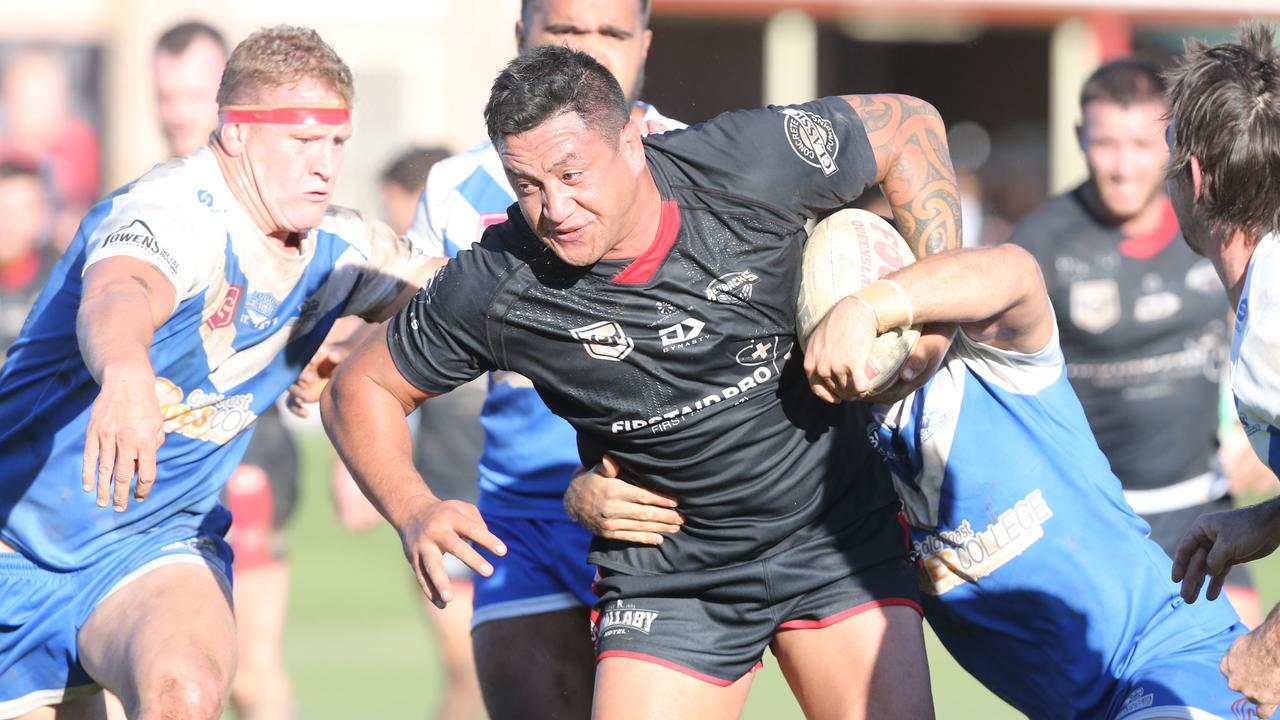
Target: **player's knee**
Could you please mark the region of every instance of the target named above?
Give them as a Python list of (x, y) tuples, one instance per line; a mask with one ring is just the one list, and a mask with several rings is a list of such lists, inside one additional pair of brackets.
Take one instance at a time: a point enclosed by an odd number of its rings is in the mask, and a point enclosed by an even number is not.
[(139, 718), (144, 720), (218, 720), (229, 696), (229, 672), (216, 666), (211, 660), (185, 657), (171, 659), (157, 677), (152, 677), (141, 694)]

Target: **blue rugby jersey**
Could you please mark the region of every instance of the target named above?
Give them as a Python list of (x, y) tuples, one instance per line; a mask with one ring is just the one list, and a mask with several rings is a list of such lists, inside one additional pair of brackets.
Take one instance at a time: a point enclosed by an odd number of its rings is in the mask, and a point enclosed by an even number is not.
[(1122, 679), (1139, 670), (1142, 658), (1168, 654), (1152, 648), (1184, 647), (1230, 628), (1237, 618), (1226, 602), (1183, 605), (1170, 578), (1171, 560), (1146, 535), (1149, 527), (1125, 504), (1120, 485), (1092, 435), (1082, 409), (1066, 377), (1056, 337), (1038, 354), (1003, 351), (968, 339), (960, 332), (942, 368), (920, 391), (901, 402), (881, 409), (868, 433), (890, 468), (906, 510), (920, 571), (926, 617), (950, 653), (985, 686), (1031, 717), (1102, 717), (1116, 702)]
[[(221, 532), (228, 517), (217, 501), (218, 492), (241, 458), (256, 420), (299, 374), (340, 314), (379, 315), (398, 295), (404, 282), (419, 277), (428, 258), (381, 223), (368, 223), (354, 212), (331, 207), (319, 227), (304, 235), (300, 252), (287, 251), (260, 232), (229, 191), (213, 153), (206, 148), (189, 157), (166, 162), (93, 207), (84, 218), (72, 244), (52, 272), (0, 374), (0, 539), (46, 567), (65, 571), (86, 566), (115, 540), (175, 520)], [(158, 475), (151, 496), (121, 513), (95, 506), (95, 496), (79, 487), (90, 406), (100, 390), (80, 356), (75, 329), (85, 267), (113, 256), (128, 256), (150, 263), (174, 284), (176, 305), (170, 317), (155, 331), (149, 352), (166, 433), (157, 455)]]
[[(516, 373), (498, 371), (489, 375), (488, 394), (480, 417), (486, 439), (479, 465), (479, 509), (484, 513), (497, 512), (521, 517), (564, 518), (562, 499), (573, 472), (580, 463), (574, 430), (563, 420), (549, 411), (529, 380)], [(408, 235), (429, 254), (453, 256), (477, 242), (487, 227), (507, 220), (507, 208), (515, 202), (515, 195), (507, 181), (499, 156), (488, 141), (433, 166)], [(660, 115), (652, 106), (639, 102), (644, 109), (644, 120), (658, 122), (670, 129), (684, 128), (683, 124)]]
[(1240, 420), (1257, 455), (1275, 472), (1280, 473), (1280, 235), (1270, 233), (1259, 242), (1249, 263), (1240, 300), (1236, 309), (1235, 329), (1231, 351), (1232, 388)]

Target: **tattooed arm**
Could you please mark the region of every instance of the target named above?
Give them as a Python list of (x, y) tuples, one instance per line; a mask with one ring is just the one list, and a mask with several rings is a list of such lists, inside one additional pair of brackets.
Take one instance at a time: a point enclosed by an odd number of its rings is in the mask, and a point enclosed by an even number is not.
[(862, 119), (877, 165), (877, 179), (892, 209), (898, 228), (918, 257), (960, 247), (961, 227), (959, 194), (946, 140), (945, 126), (938, 112), (928, 102), (906, 95), (876, 94), (843, 97)]
[(118, 512), (126, 509), (131, 482), (136, 473), (138, 480), (134, 495), (140, 500), (148, 494), (155, 479), (155, 454), (162, 440), (162, 422), (149, 348), (155, 330), (166, 321), (174, 307), (175, 290), (170, 280), (152, 265), (130, 257), (110, 257), (93, 263), (86, 269), (76, 327), (78, 341), (84, 363), (101, 387), (90, 411), (82, 469), (82, 487), (87, 493), (95, 490), (99, 506), (106, 507), (109, 500)]

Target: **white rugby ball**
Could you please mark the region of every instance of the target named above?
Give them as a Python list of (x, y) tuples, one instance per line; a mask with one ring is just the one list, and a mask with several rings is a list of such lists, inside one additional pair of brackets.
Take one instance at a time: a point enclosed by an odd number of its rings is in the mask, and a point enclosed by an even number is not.
[[(915, 258), (905, 240), (886, 220), (868, 211), (857, 209), (845, 209), (826, 217), (814, 227), (805, 245), (801, 283), (796, 312), (797, 334), (802, 347), (807, 347), (810, 334), (836, 303), (865, 286), (913, 262)], [(872, 346), (866, 371), (871, 381), (870, 393), (882, 391), (890, 384), (896, 372), (919, 341), (921, 326), (917, 325), (893, 329), (879, 335)]]

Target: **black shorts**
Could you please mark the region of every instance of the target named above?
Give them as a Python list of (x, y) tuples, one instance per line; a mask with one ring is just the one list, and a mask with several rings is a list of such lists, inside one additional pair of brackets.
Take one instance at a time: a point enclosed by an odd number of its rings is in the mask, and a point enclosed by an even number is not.
[[(596, 584), (598, 599), (591, 617), (597, 658), (628, 657), (654, 662), (720, 686), (728, 686), (759, 665), (764, 652), (779, 630), (822, 628), (872, 608), (902, 604), (921, 612), (916, 568), (908, 559), (906, 526), (897, 503), (870, 514), (851, 527), (765, 558), (727, 567), (657, 575), (627, 575), (601, 567)], [(866, 567), (853, 567), (842, 549), (865, 543), (881, 543), (889, 537), (902, 546), (902, 554)]]
[[(1184, 535), (1201, 514), (1225, 511), (1233, 509), (1232, 498), (1228, 495), (1205, 504), (1163, 513), (1141, 515), (1151, 527), (1150, 538), (1158, 544), (1172, 557)], [(1226, 586), (1253, 590), (1255, 586), (1247, 566), (1243, 565), (1234, 565), (1228, 572)]]
[(434, 495), (445, 500), (461, 500), (475, 504), (478, 493), (478, 465), (483, 447), (484, 436), (479, 417), (487, 392), (487, 377), (481, 377), (440, 396), (432, 398), (421, 404), (415, 415), (418, 421), (415, 436), (414, 463)]
[(234, 569), (241, 570), (282, 558), (288, 552), (284, 529), (296, 509), (298, 493), (298, 454), (292, 436), (283, 423), (275, 405), (258, 418), (254, 432), (244, 457), (229, 479), (222, 493), (222, 501), (232, 513), (233, 520), (227, 539), (234, 552)]

